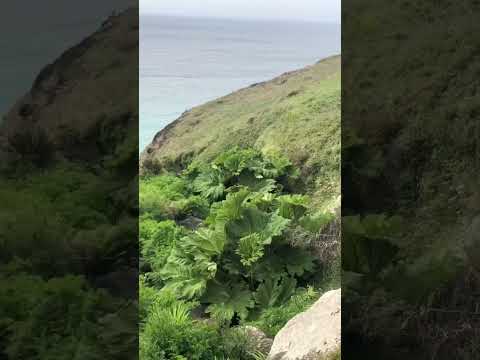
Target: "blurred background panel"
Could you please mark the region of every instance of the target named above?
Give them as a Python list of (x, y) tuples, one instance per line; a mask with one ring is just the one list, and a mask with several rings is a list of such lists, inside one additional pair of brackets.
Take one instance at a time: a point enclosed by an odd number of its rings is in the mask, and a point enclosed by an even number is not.
[(138, 357), (138, 180), (138, 5), (130, 1), (75, 2), (53, 1), (35, 2), (20, 1), (2, 5), (0, 27), (0, 80), (0, 112), (3, 116), (0, 125), (0, 281), (0, 359), (65, 359), (79, 357), (85, 359), (133, 359)]
[(342, 194), (343, 328), (343, 355), (346, 360), (362, 357), (384, 359), (474, 359), (480, 356), (479, 334), (480, 318), (478, 313), (480, 282), (477, 275), (479, 259), (478, 217), (480, 213), (479, 182), (479, 58), (480, 43), (475, 35), (480, 30), (476, 17), (480, 10), (478, 1), (430, 1), (418, 2), (406, 0), (390, 2), (347, 0), (343, 2), (342, 31)]

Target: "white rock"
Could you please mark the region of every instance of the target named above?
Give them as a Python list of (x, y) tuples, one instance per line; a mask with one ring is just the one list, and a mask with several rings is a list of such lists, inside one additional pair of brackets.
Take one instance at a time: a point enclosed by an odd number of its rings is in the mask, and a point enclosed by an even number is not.
[(291, 319), (280, 331), (275, 338), (274, 342), (268, 357), (269, 360), (300, 360), (309, 354), (316, 352), (327, 354), (336, 350), (340, 347), (341, 339), (341, 289), (327, 292), (309, 309)]

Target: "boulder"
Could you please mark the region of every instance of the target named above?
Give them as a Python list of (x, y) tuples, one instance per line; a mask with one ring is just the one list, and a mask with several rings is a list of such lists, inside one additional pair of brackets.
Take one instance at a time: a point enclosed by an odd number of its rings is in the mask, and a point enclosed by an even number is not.
[(267, 337), (267, 335), (257, 328), (252, 326), (245, 326), (245, 331), (249, 340), (250, 340), (255, 349), (263, 354), (267, 355), (272, 347), (273, 340)]
[(202, 219), (192, 216), (187, 216), (186, 218), (178, 221), (177, 223), (182, 226), (186, 227), (186, 228), (191, 230), (195, 230), (201, 226), (203, 222)]
[(341, 289), (327, 292), (310, 308), (306, 311), (297, 315), (288, 322), (280, 331), (275, 338), (267, 360), (302, 360), (308, 358), (312, 353), (326, 355), (339, 349), (341, 340)]

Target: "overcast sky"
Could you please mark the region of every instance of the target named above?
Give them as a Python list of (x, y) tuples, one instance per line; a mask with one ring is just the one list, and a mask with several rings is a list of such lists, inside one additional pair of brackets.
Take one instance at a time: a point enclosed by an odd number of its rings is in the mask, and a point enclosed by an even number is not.
[(230, 18), (248, 18), (304, 20), (309, 21), (323, 21), (340, 23), (340, 18), (341, 0), (140, 0), (140, 12), (143, 14), (159, 14), (170, 15), (193, 16), (221, 17)]

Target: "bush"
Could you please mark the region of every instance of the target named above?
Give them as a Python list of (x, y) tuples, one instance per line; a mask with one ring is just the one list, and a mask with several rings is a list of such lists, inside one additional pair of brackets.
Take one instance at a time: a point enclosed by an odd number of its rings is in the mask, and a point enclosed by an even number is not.
[[(140, 185), (140, 236), (142, 259), (146, 264), (140, 291), (141, 359), (217, 359), (254, 360), (259, 358), (245, 333), (236, 324), (252, 323), (272, 337), (295, 315), (307, 309), (319, 296), (312, 288), (302, 288), (313, 281), (317, 269), (329, 269), (330, 264), (323, 264), (307, 248), (310, 244), (331, 220), (331, 216), (313, 212), (310, 207), (310, 199), (306, 195), (290, 193), (284, 185), (298, 175), (289, 160), (279, 155), (266, 156), (255, 150), (235, 148), (220, 155), (209, 164), (194, 160), (180, 175), (165, 174), (142, 179)], [(293, 229), (299, 229), (309, 240), (301, 246), (292, 241)], [(193, 310), (202, 320), (195, 320), (189, 315)], [(193, 231), (181, 225), (194, 222)], [(190, 222), (191, 215), (200, 218)]]
[(141, 333), (140, 340), (140, 357), (145, 360), (172, 359), (207, 360), (212, 359), (221, 352), (218, 349), (218, 336), (217, 329), (213, 326), (200, 321), (193, 320), (190, 316), (190, 312), (194, 305), (183, 301), (179, 301), (170, 295), (160, 294), (153, 301), (150, 305), (150, 309)]
[(156, 220), (146, 218), (148, 219), (141, 219), (139, 229), (140, 240), (142, 260), (149, 265), (152, 271), (159, 271), (164, 265), (176, 241), (180, 238), (184, 231), (171, 220), (157, 222)]
[(284, 304), (280, 306), (265, 309), (257, 320), (250, 323), (254, 326), (257, 327), (270, 337), (274, 337), (286, 324), (291, 319), (296, 315), (307, 310), (319, 297), (319, 293), (312, 288), (305, 289), (300, 289)]
[[(119, 348), (118, 343), (122, 343), (127, 350), (132, 348), (132, 329), (119, 329), (118, 323), (108, 322), (124, 304), (120, 301), (115, 301), (104, 292), (91, 289), (82, 277), (69, 276), (51, 279), (47, 281), (39, 277), (27, 275), (18, 275), (13, 277), (6, 278), (0, 277), (0, 331), (8, 335), (2, 349), (9, 358), (22, 359), (36, 358), (41, 359), (64, 360), (70, 359), (75, 356), (79, 356), (84, 359), (98, 359), (106, 357), (106, 352), (114, 351)], [(122, 356), (114, 358), (129, 358), (125, 352)], [(114, 337), (106, 337), (105, 334), (114, 334)], [(137, 313), (132, 308), (131, 313)], [(101, 338), (96, 334), (102, 334)]]
[(143, 215), (147, 214), (155, 220), (176, 219), (191, 215), (200, 217), (205, 216), (208, 210), (208, 202), (202, 198), (191, 193), (188, 183), (185, 179), (171, 175), (162, 175), (160, 176), (145, 178), (140, 180), (140, 195), (139, 199), (140, 209), (140, 213)]

